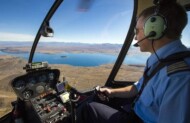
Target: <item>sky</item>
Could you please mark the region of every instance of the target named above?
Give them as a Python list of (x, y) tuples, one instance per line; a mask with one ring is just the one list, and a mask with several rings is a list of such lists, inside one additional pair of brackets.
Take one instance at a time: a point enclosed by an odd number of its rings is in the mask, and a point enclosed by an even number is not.
[[(112, 43), (123, 44), (129, 27), (132, 15), (133, 5), (133, 0), (64, 0), (52, 18), (50, 22), (50, 26), (54, 29), (54, 38), (41, 38), (40, 41), (46, 41), (69, 42), (92, 43)], [(33, 41), (38, 30), (46, 14), (51, 6), (55, 0), (1, 0), (0, 5), (0, 41)], [(189, 32), (190, 28), (190, 24), (185, 28), (182, 38), (183, 41), (184, 39), (184, 43), (190, 45), (189, 41), (190, 37)], [(81, 11), (79, 6), (82, 1), (91, 1), (91, 6), (85, 11)], [(187, 16), (190, 17), (190, 11)], [(190, 23), (190, 18), (188, 22)]]
[[(82, 0), (64, 0), (52, 18), (50, 22), (50, 26), (54, 29), (54, 38), (41, 38), (42, 41), (55, 41), (70, 42), (93, 43), (118, 43), (120, 44), (124, 42), (128, 29), (132, 15), (132, 11), (133, 5), (132, 1), (126, 0), (90, 0), (92, 4), (85, 12), (80, 9), (83, 7), (79, 7)], [(55, 0), (1, 0), (0, 5), (0, 41), (33, 41), (38, 30), (46, 14), (51, 6)]]

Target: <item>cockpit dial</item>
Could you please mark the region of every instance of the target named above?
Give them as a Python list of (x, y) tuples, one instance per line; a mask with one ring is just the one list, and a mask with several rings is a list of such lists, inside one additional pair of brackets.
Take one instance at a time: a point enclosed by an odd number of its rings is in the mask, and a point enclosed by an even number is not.
[(39, 76), (39, 81), (42, 82), (48, 81), (47, 80), (47, 78), (45, 74)]
[(24, 99), (29, 99), (32, 95), (32, 91), (31, 90), (27, 90), (23, 92), (23, 95)]
[(30, 85), (35, 85), (37, 82), (34, 77), (31, 77), (31, 79), (30, 77), (28, 81)]
[(14, 83), (15, 88), (19, 90), (24, 89), (26, 85), (25, 81), (21, 80), (15, 81), (15, 85)]
[(54, 73), (50, 73), (49, 72), (48, 77), (50, 81), (54, 80), (55, 76)]

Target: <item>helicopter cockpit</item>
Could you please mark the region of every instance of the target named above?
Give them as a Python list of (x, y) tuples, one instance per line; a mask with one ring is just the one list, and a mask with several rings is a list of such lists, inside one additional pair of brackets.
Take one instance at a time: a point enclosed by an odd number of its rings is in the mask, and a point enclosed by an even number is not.
[[(162, 0), (138, 0), (118, 2), (117, 0), (105, 1), (102, 2), (94, 0), (80, 0), (74, 4), (70, 1), (56, 0), (56, 1), (49, 3), (45, 6), (50, 8), (39, 28), (34, 41), (20, 51), (25, 52), (29, 49), (28, 57), (24, 56), (28, 60), (26, 64), (22, 66), (25, 72), (20, 72), (21, 74), (10, 80), (10, 85), (16, 96), (16, 101), (12, 101), (11, 105), (13, 106), (12, 111), (1, 117), (0, 122), (5, 123), (53, 123), (76, 122), (76, 109), (91, 96), (96, 96), (100, 86), (105, 86), (115, 88), (130, 85), (139, 79), (143, 72), (146, 60), (149, 54), (145, 53), (141, 53), (133, 46), (134, 42), (134, 30), (136, 23), (136, 18), (142, 10)], [(190, 39), (188, 33), (190, 27), (189, 22), (183, 33), (182, 41), (185, 45), (190, 46), (187, 40)], [(189, 21), (190, 21), (190, 0), (176, 0), (184, 6), (187, 12)], [(116, 107), (121, 103), (110, 98), (110, 104)], [(56, 29), (67, 27), (63, 32), (57, 33)], [(9, 51), (8, 45), (6, 48), (2, 48), (1, 51)], [(60, 21), (66, 21), (61, 25), (57, 25), (54, 23), (60, 23)], [(64, 12), (64, 18), (60, 18), (58, 17), (63, 16), (60, 11)], [(10, 51), (20, 50), (21, 48), (19, 47)], [(40, 42), (40, 40), (47, 40), (48, 44), (44, 41)], [(67, 40), (68, 42), (64, 43), (60, 41)], [(74, 7), (76, 12), (71, 12)], [(80, 57), (76, 56), (76, 53), (80, 54)], [(101, 32), (98, 32), (98, 28), (102, 30)], [(68, 64), (69, 60), (74, 62)], [(67, 64), (61, 67), (60, 64)], [(99, 21), (105, 22), (100, 24)], [(27, 48), (32, 45), (31, 49)], [(88, 11), (92, 11), (89, 15)], [(67, 20), (63, 20), (66, 18), (70, 18)], [(90, 27), (87, 23), (91, 23)], [(78, 18), (80, 21), (76, 22)], [(124, 9), (128, 6), (127, 10)], [(97, 15), (96, 19), (93, 18)], [(106, 60), (101, 58), (107, 58)], [(89, 73), (92, 77), (89, 77)], [(137, 54), (135, 58), (135, 53)]]

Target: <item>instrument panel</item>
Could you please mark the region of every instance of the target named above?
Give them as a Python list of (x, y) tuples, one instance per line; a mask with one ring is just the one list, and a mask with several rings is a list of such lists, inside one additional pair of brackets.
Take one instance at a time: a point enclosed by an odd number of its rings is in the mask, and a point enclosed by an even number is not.
[(59, 79), (60, 71), (56, 69), (43, 69), (45, 70), (40, 70), (26, 73), (25, 75), (20, 76), (16, 78), (11, 81), (11, 85), (13, 89), (19, 98), (23, 100), (28, 100), (35, 97), (47, 92), (50, 92), (51, 90), (55, 90), (56, 83), (60, 80)]

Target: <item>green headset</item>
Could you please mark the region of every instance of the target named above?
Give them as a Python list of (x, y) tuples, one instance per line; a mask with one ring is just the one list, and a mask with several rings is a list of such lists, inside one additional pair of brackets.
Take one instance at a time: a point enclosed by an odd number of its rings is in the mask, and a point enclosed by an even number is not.
[(146, 37), (150, 37), (148, 39), (152, 40), (156, 40), (162, 38), (165, 33), (167, 26), (167, 22), (164, 16), (163, 16), (159, 14), (155, 14), (151, 16), (145, 21), (144, 26), (144, 34)]

